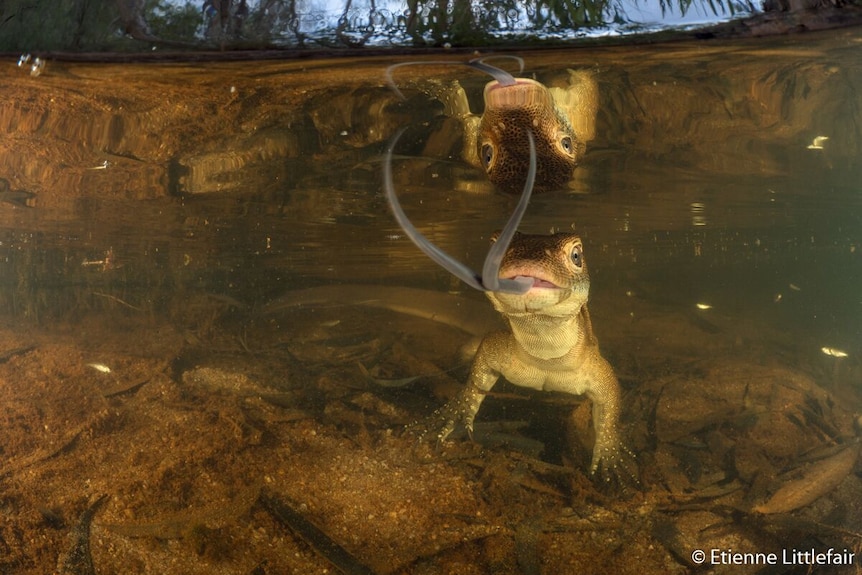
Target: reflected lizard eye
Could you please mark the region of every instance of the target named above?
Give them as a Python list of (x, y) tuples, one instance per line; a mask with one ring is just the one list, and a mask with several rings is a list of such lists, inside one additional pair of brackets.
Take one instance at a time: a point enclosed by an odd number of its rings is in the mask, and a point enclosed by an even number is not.
[(576, 245), (572, 250), (570, 257), (575, 266), (579, 268), (583, 267), (583, 259), (582, 246)]
[(481, 157), (480, 157), (482, 164), (486, 170), (490, 168), (491, 163), (494, 157), (494, 149), (492, 145), (488, 143), (482, 145), (481, 150)]
[(560, 140), (560, 144), (563, 150), (567, 153), (572, 154), (573, 152), (572, 140), (570, 136), (565, 136)]

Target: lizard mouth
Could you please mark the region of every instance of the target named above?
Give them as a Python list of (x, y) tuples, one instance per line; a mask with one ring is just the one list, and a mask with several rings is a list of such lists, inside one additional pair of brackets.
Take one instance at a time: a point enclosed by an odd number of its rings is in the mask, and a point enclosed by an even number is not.
[(532, 288), (559, 289), (559, 286), (551, 282), (538, 277), (532, 276), (521, 275), (516, 275), (509, 279), (517, 280), (521, 278), (524, 278), (528, 280), (532, 280)]
[(486, 107), (505, 109), (515, 108), (519, 110), (536, 106), (543, 107), (552, 107), (553, 105), (550, 95), (545, 86), (533, 80), (518, 77), (513, 84), (503, 84), (496, 81), (490, 82), (486, 87), (484, 94)]

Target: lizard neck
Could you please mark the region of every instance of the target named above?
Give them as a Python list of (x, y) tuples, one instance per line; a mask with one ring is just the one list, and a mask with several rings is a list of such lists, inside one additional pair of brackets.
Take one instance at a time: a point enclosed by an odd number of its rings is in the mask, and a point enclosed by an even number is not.
[(564, 316), (555, 316), (532, 312), (504, 314), (510, 326), (513, 337), (524, 351), (534, 357), (541, 359), (550, 359), (563, 357), (577, 347), (582, 346), (592, 340), (592, 331), (586, 306), (582, 306), (576, 313)]

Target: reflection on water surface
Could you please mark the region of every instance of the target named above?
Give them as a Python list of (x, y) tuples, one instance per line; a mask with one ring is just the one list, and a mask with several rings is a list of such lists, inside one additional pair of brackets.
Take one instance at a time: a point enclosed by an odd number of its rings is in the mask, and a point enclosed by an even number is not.
[[(481, 110), (484, 79), (457, 66), (423, 67), (401, 78), (407, 99), (401, 102), (385, 85), (383, 71), (392, 59), (115, 67), (52, 63), (35, 79), (7, 62), (0, 148), (0, 306), (4, 319), (0, 364), (3, 404), (3, 572), (48, 573), (88, 534), (96, 572), (268, 573), (333, 571), (327, 559), (297, 536), (272, 498), (291, 506), (371, 570), (380, 573), (446, 573), (687, 572), (694, 548), (779, 553), (784, 547), (857, 550), (862, 486), (855, 475), (860, 343), (860, 90), (862, 55), (858, 30), (765, 42), (712, 43), (525, 53), (526, 75), (546, 84), (568, 69), (591, 69), (600, 90), (595, 137), (569, 182), (533, 198), (521, 229), (532, 234), (574, 229), (582, 236), (592, 275), (591, 306), (594, 329), (625, 390), (623, 426), (640, 466), (642, 491), (619, 497), (597, 491), (585, 474), (591, 442), (588, 405), (574, 399), (498, 385), (479, 416), (475, 444), (462, 437), (436, 452), (394, 432), (440, 405), (467, 377), (460, 347), (500, 324), (489, 305), (428, 262), (395, 225), (381, 193), (381, 154), (394, 131), (407, 126), (393, 165), (399, 196), (410, 217), (430, 239), (463, 261), (478, 264), (518, 197), (497, 193), (481, 171), (462, 160), (464, 127), (431, 94), (434, 83), (459, 81), (475, 111)], [(105, 493), (87, 531), (78, 520)]]

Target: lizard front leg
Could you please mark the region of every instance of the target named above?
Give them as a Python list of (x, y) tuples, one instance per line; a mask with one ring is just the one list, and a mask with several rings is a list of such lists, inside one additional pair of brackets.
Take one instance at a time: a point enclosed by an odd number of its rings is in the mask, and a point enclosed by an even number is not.
[(620, 436), (621, 390), (617, 379), (610, 365), (598, 355), (593, 361), (593, 366), (590, 371), (595, 374), (586, 392), (587, 397), (592, 401), (592, 418), (595, 435), (595, 441), (590, 470), (592, 475), (598, 475), (607, 483), (627, 483), (633, 481), (637, 484), (637, 468), (633, 455), (623, 444)]
[(475, 167), (481, 167), (481, 162), (478, 153), (478, 130), (480, 121), (479, 117), (471, 113), (466, 92), (458, 81), (454, 80), (450, 82), (433, 82), (424, 87), (424, 93), (444, 104), (443, 115), (456, 119), (463, 125), (463, 131), (462, 158), (467, 162)]
[(500, 339), (506, 339), (506, 334), (499, 332), (490, 335), (483, 340), (476, 355), (467, 384), (455, 397), (433, 413), (420, 428), (418, 433), (420, 440), (429, 435), (435, 435), (438, 442), (444, 441), (455, 429), (459, 423), (463, 424), (472, 438), (474, 419), (486, 395), (498, 380), (500, 376), (499, 366), (495, 360), (497, 354), (493, 353), (501, 343)]

